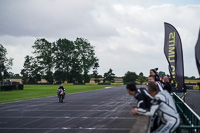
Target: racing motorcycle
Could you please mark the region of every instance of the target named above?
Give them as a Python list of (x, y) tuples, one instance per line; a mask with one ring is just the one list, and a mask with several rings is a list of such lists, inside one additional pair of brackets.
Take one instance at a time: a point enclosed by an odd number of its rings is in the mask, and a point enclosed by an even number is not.
[(64, 99), (64, 93), (63, 89), (58, 89), (58, 94), (59, 102), (62, 103)]

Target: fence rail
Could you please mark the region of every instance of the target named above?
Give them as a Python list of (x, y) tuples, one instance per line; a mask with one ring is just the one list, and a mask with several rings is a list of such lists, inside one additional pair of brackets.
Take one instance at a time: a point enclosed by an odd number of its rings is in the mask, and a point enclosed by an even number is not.
[(178, 93), (173, 92), (173, 98), (174, 98), (177, 109), (178, 112), (181, 118), (181, 125), (179, 127), (177, 132), (180, 133), (183, 131), (181, 130), (186, 130), (190, 133), (199, 133), (200, 131), (200, 118), (186, 103), (180, 98)]

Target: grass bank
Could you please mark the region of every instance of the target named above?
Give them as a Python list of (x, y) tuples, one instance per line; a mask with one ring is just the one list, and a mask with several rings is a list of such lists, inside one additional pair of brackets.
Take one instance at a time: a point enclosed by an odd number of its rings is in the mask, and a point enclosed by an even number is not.
[[(6, 91), (1, 91), (0, 94), (0, 103), (2, 103), (16, 101), (29, 99), (38, 98), (42, 97), (53, 96), (57, 95), (57, 87), (58, 89), (59, 85), (24, 85), (24, 90)], [(67, 94), (72, 93), (87, 91), (90, 91), (99, 89), (103, 89), (103, 88), (111, 86), (112, 85), (69, 85), (71, 86), (64, 85)]]

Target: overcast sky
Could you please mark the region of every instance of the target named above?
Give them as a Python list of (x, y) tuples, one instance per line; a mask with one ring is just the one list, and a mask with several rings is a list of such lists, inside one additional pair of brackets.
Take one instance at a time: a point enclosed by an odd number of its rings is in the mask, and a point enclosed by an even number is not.
[(77, 37), (81, 37), (87, 39), (95, 48), (96, 55), (99, 59), (100, 67), (98, 71), (101, 76), (111, 68), (116, 75), (117, 76), (123, 76), (128, 71), (137, 72), (135, 73), (143, 72), (145, 76), (149, 76), (149, 70), (152, 68), (158, 67), (160, 71), (164, 71), (169, 74), (168, 64), (163, 51), (164, 45), (164, 22), (167, 22), (175, 26), (179, 33), (182, 41), (183, 49), (185, 75), (198, 77), (198, 73), (195, 61), (194, 50), (197, 40), (200, 24), (200, 0), (0, 0), (0, 42), (8, 51), (7, 57), (10, 58), (10, 57), (14, 58), (12, 70), (13, 73), (19, 73), (23, 67), (24, 59), (25, 55), (32, 55), (32, 46), (37, 38), (45, 37), (48, 41), (53, 42), (61, 38), (66, 38), (70, 40), (75, 41)]

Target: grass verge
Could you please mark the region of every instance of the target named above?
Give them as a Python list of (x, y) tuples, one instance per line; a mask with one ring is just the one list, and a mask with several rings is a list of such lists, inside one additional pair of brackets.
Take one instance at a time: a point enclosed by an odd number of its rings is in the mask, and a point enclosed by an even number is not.
[[(54, 96), (57, 95), (57, 88), (60, 86), (58, 85), (24, 85), (24, 90), (6, 91), (0, 91), (0, 103), (10, 102), (15, 101), (23, 100), (37, 98), (50, 96)], [(74, 85), (70, 86), (64, 85), (67, 94), (72, 93), (87, 91), (90, 91), (99, 89), (103, 89), (103, 88), (111, 86), (112, 85)]]

